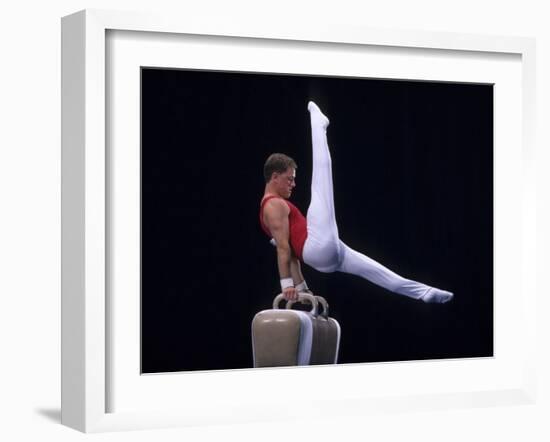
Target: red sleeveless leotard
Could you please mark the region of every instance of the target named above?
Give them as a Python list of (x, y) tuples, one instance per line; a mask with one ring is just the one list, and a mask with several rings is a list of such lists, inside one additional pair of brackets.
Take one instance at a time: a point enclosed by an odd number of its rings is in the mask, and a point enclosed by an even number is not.
[[(302, 261), (302, 254), (305, 241), (307, 237), (307, 220), (297, 207), (288, 201), (284, 200), (290, 208), (289, 219), (289, 234), (290, 236), (289, 241), (294, 254)], [(281, 198), (274, 195), (270, 195), (263, 200), (261, 204), (259, 216), (261, 226), (265, 233), (271, 238), (272, 236), (269, 230), (265, 225), (263, 221), (263, 207), (268, 200), (272, 198)]]

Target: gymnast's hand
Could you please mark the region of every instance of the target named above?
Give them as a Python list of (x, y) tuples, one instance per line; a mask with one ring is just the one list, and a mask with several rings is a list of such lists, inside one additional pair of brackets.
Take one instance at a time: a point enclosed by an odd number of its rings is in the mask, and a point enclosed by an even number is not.
[(283, 295), (286, 301), (296, 301), (298, 298), (298, 293), (295, 287), (288, 287), (283, 290)]

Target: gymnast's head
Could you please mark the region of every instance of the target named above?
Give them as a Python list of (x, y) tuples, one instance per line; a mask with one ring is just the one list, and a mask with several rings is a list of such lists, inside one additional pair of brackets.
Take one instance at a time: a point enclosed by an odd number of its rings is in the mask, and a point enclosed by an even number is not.
[(295, 185), (295, 180), (297, 165), (295, 161), (290, 157), (281, 153), (272, 153), (267, 159), (264, 165), (264, 177), (266, 184), (266, 190), (270, 192), (278, 195), (284, 198), (289, 198)]

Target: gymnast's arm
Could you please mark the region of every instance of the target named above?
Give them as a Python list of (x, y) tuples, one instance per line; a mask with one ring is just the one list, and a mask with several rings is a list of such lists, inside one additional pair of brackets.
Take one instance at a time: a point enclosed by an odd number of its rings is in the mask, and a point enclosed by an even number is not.
[[(289, 242), (289, 223), (288, 218), (290, 210), (287, 204), (282, 200), (278, 198), (270, 199), (265, 205), (264, 208), (265, 221), (267, 226), (276, 243), (280, 280), (292, 277), (291, 268), (291, 260), (292, 254)], [(297, 293), (295, 287), (286, 287), (283, 291), (286, 300), (293, 300), (297, 299)]]
[(304, 282), (306, 280), (305, 279), (301, 271), (301, 268), (299, 259), (293, 254), (291, 255), (290, 268), (290, 269), (292, 277), (294, 284), (295, 287)]
[[(305, 279), (301, 271), (301, 266), (299, 260), (293, 252), (291, 255), (290, 269), (294, 285), (299, 291), (305, 291), (309, 291), (305, 282)], [(272, 238), (269, 242), (276, 248), (276, 241)], [(305, 286), (300, 290), (299, 285)]]

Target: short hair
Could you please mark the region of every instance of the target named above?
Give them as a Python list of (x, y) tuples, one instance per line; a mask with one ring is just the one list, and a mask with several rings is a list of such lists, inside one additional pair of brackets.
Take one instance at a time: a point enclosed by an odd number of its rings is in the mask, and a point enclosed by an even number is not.
[(284, 154), (280, 153), (272, 153), (267, 159), (264, 165), (264, 174), (265, 182), (268, 183), (271, 179), (272, 174), (275, 172), (280, 173), (284, 173), (290, 167), (297, 169), (297, 165), (295, 161), (290, 157)]

